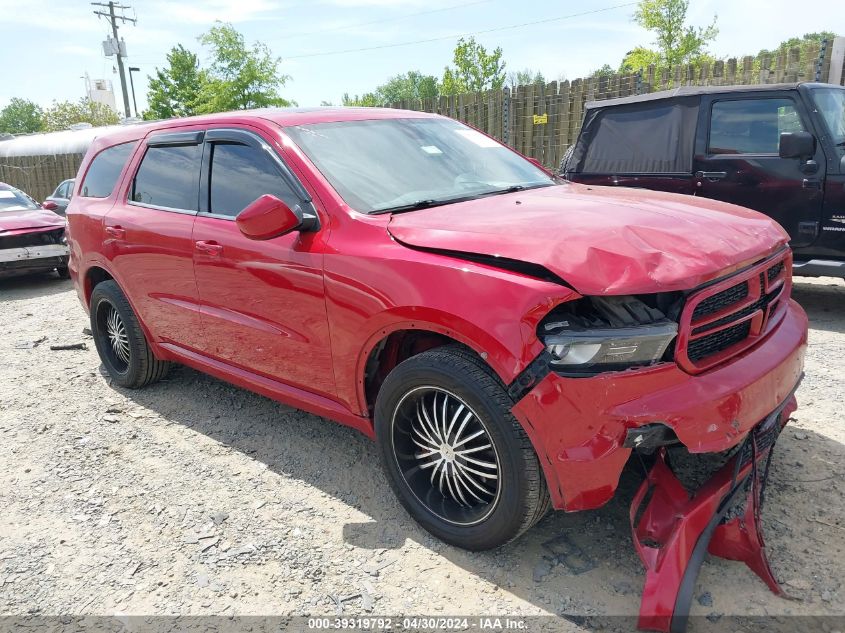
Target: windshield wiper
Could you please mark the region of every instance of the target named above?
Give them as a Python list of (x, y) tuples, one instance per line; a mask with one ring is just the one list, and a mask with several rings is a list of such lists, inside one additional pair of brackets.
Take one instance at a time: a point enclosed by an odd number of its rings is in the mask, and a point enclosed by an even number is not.
[(485, 197), (488, 196), (498, 195), (523, 191), (530, 189), (540, 188), (550, 186), (551, 186), (555, 183), (536, 183), (538, 184), (526, 185), (521, 185), (519, 184), (510, 186), (502, 189), (486, 192), (480, 195)]
[(385, 208), (380, 209), (370, 212), (371, 215), (390, 213), (398, 213), (430, 208), (470, 200), (475, 198), (475, 196), (463, 196), (461, 197), (440, 200), (434, 199), (421, 199), (408, 204)]

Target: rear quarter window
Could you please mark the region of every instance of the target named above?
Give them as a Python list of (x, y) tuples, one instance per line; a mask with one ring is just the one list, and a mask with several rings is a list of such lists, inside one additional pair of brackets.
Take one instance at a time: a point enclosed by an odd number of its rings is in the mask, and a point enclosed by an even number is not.
[(105, 198), (110, 196), (127, 160), (135, 147), (135, 141), (109, 147), (101, 151), (91, 162), (80, 189), (80, 195), (84, 197), (97, 198)]

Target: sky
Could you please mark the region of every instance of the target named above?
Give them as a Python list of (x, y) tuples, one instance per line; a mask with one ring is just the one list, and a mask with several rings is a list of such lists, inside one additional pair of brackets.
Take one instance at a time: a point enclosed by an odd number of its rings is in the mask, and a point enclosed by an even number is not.
[[(166, 63), (166, 53), (179, 42), (205, 59), (208, 55), (196, 39), (218, 20), (232, 23), (250, 42), (261, 40), (281, 59), (280, 72), (291, 76), (281, 95), (303, 106), (319, 105), (323, 101), (339, 104), (344, 93), (357, 94), (370, 91), (390, 77), (412, 69), (441, 77), (459, 36), (472, 34), (489, 49), (501, 46), (509, 72), (526, 68), (542, 71), (547, 80), (580, 78), (607, 63), (616, 68), (628, 49), (651, 43), (652, 36), (631, 22), (634, 5), (623, 0), (588, 0), (533, 3), (522, 0), (236, 0), (123, 0), (138, 23), (119, 26), (127, 45), (127, 65), (140, 67), (134, 82), (139, 111), (146, 107), (147, 76)], [(83, 77), (112, 79), (119, 106), (121, 98), (115, 59), (104, 57), (101, 44), (110, 30), (107, 21), (94, 15), (94, 7), (82, 0), (0, 0), (0, 24), (4, 25), (0, 54), (0, 109), (13, 97), (27, 98), (47, 108), (53, 100), (77, 100), (85, 95)], [(832, 30), (845, 35), (845, 1), (820, 0), (811, 11), (796, 11), (794, 0), (690, 0), (689, 23), (706, 27), (716, 14), (719, 34), (709, 50), (718, 57), (751, 54), (805, 32)]]

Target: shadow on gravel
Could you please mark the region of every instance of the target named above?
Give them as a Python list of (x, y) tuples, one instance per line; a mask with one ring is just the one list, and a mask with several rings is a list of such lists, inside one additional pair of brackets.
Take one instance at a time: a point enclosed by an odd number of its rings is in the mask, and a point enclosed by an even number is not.
[[(280, 475), (297, 479), (366, 514), (372, 520), (343, 525), (343, 540), (359, 548), (389, 550), (381, 557), (401, 565), (403, 547), (409, 538), (485, 581), (478, 590), (501, 588), (538, 607), (557, 614), (600, 615), (632, 615), (637, 613), (644, 572), (631, 543), (628, 508), (643, 471), (632, 461), (624, 473), (617, 496), (600, 510), (568, 514), (555, 511), (515, 542), (493, 552), (470, 553), (434, 540), (410, 519), (394, 497), (381, 471), (373, 445), (359, 433), (327, 420), (292, 409), (186, 368), (176, 368), (165, 382), (137, 392), (122, 393), (173, 422), (195, 430), (264, 464)], [(692, 612), (717, 622), (722, 614), (741, 614), (766, 608), (777, 613), (835, 613), (845, 593), (842, 562), (845, 552), (845, 527), (837, 509), (844, 505), (839, 484), (845, 474), (845, 446), (820, 434), (788, 427), (776, 447), (763, 518), (774, 568), (781, 580), (795, 583), (786, 587), (816, 605), (808, 608), (776, 599), (754, 575), (738, 563), (709, 559), (703, 567)], [(689, 630), (709, 630), (710, 622), (699, 617)]]
[(796, 277), (794, 281), (792, 296), (806, 311), (810, 320), (810, 328), (840, 333), (845, 332), (845, 290), (845, 285), (839, 280), (831, 280), (831, 284), (826, 284), (801, 282), (801, 277)]
[(5, 278), (0, 278), (0, 301), (17, 301), (54, 295), (66, 292), (72, 288), (72, 282), (68, 280), (63, 280), (57, 277), (56, 273), (52, 272)]

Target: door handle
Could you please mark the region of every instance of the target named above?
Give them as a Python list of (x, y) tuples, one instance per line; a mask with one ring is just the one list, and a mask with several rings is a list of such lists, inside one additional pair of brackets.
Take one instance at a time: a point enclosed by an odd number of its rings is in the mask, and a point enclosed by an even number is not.
[(727, 175), (727, 173), (723, 171), (718, 172), (712, 171), (699, 171), (695, 173), (695, 178), (704, 178), (712, 180), (724, 179)]
[(219, 244), (214, 241), (196, 241), (195, 244), (196, 249), (201, 252), (205, 253), (211, 256), (217, 256), (221, 254), (223, 249), (222, 245)]
[(821, 190), (821, 180), (809, 179), (804, 178), (802, 182), (802, 188), (807, 189), (814, 189)]
[(105, 232), (109, 235), (116, 239), (124, 239), (127, 231), (120, 226), (105, 226)]

